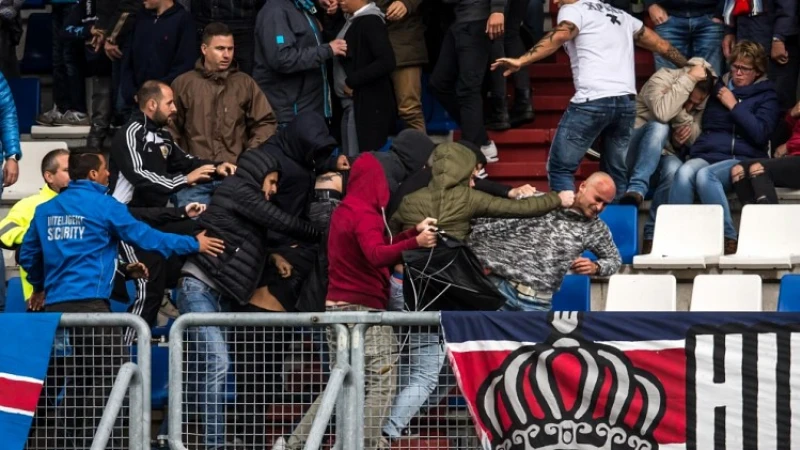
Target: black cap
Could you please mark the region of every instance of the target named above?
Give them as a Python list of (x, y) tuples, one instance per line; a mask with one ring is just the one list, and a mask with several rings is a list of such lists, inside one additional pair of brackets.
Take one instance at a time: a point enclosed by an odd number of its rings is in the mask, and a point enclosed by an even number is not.
[(481, 151), (480, 147), (474, 143), (468, 140), (461, 139), (457, 143), (469, 149), (475, 154), (476, 158), (478, 164), (482, 164), (483, 166), (487, 166), (487, 160), (485, 155)]

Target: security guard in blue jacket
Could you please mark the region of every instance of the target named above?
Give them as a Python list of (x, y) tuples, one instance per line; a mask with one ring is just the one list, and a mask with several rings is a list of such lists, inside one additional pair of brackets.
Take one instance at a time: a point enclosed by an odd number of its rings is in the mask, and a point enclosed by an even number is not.
[[(108, 302), (116, 267), (119, 241), (123, 240), (143, 249), (160, 252), (166, 257), (175, 254), (183, 255), (201, 252), (217, 256), (224, 250), (223, 241), (200, 234), (195, 237), (162, 233), (132, 218), (126, 206), (106, 194), (109, 175), (104, 156), (92, 153), (70, 154), (69, 169), (71, 181), (68, 187), (53, 199), (38, 206), (20, 251), (20, 264), (28, 273), (28, 279), (34, 288), (30, 306), (43, 301), (47, 312), (110, 312)], [(116, 370), (121, 367), (123, 350), (121, 330), (84, 329), (77, 333), (69, 333), (74, 359), (73, 370), (65, 375), (73, 381), (67, 384), (66, 397), (70, 397), (76, 406), (71, 425), (74, 448), (89, 448), (103, 412), (103, 403), (110, 393)], [(124, 448), (118, 443), (111, 443), (116, 448)]]

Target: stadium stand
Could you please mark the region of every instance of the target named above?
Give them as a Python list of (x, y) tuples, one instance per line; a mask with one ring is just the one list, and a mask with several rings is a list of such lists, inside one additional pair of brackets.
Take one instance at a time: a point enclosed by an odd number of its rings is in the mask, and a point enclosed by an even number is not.
[(590, 277), (585, 275), (566, 275), (563, 280), (560, 289), (553, 295), (552, 304), (553, 311), (591, 311), (591, 284)]
[(7, 187), (3, 190), (3, 200), (10, 201), (16, 201), (34, 194), (38, 192), (43, 185), (41, 170), (41, 163), (42, 159), (46, 153), (52, 150), (61, 148), (64, 149), (69, 148), (65, 142), (57, 141), (34, 142), (28, 141), (23, 141), (21, 145), (23, 157), (19, 162), (19, 179), (14, 185)]
[[(605, 222), (609, 228), (614, 242), (619, 250), (623, 264), (632, 264), (634, 256), (638, 254), (638, 210), (635, 206), (629, 205), (609, 205), (600, 213), (599, 218)], [(598, 258), (588, 250), (582, 255), (594, 261)]]
[(781, 279), (777, 310), (779, 312), (800, 312), (800, 275), (784, 275)]
[(751, 311), (762, 311), (762, 279), (757, 275), (749, 274), (747, 275), (699, 275), (694, 279), (690, 311), (718, 312), (738, 311), (742, 312)]
[(676, 277), (672, 275), (614, 275), (610, 277), (605, 309), (607, 311), (677, 311)]
[(669, 268), (682, 269), (692, 268), (697, 269), (705, 269), (708, 265), (717, 263), (723, 252), (723, 211), (720, 205), (662, 205), (657, 216), (652, 252), (647, 255), (638, 255), (633, 258), (633, 267), (639, 269), (665, 269)]
[(37, 75), (50, 74), (53, 66), (52, 49), (53, 36), (52, 33), (52, 23), (50, 13), (37, 13), (30, 14), (27, 21), (27, 28), (23, 58), (20, 62), (20, 70), (23, 75)]
[[(793, 265), (800, 263), (800, 238), (797, 237), (796, 230), (797, 225), (800, 221), (800, 205), (746, 205), (742, 212), (739, 233), (739, 245), (736, 255), (722, 256), (719, 261), (720, 268), (727, 269), (791, 269)], [(765, 224), (769, 224), (769, 231), (765, 233)]]
[(29, 134), (40, 111), (40, 100), (41, 84), (39, 78), (13, 78), (7, 80), (13, 96), (17, 112), (20, 134)]
[(21, 279), (20, 277), (14, 277), (7, 280), (6, 301), (5, 312), (12, 313), (23, 313), (27, 311), (27, 306), (23, 294)]

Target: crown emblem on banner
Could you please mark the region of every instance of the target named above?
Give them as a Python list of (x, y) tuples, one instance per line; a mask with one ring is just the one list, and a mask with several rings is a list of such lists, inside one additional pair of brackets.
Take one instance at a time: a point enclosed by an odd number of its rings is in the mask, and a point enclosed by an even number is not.
[[(664, 388), (653, 375), (634, 366), (622, 351), (614, 347), (585, 340), (580, 333), (581, 315), (575, 312), (551, 314), (550, 320), (551, 335), (545, 343), (523, 346), (511, 353), (499, 368), (491, 373), (479, 388), (477, 398), (478, 413), (482, 422), (491, 434), (491, 449), (498, 450), (658, 450), (658, 444), (653, 437), (653, 432), (660, 422), (666, 410)], [(554, 362), (562, 357), (577, 363), (580, 367), (577, 385), (569, 388), (575, 399), (573, 405), (567, 406), (561, 389), (555, 378)], [(631, 408), (637, 395), (640, 408)], [(542, 413), (535, 414), (534, 401)], [(635, 415), (635, 425), (629, 424)]]

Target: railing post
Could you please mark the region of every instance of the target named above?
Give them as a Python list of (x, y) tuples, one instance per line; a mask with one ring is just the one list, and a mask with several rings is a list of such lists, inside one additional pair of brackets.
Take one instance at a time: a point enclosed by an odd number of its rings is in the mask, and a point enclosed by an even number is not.
[(142, 433), (143, 429), (141, 422), (144, 418), (142, 413), (143, 399), (142, 379), (140, 369), (136, 364), (128, 362), (121, 367), (114, 384), (92, 443), (91, 450), (105, 450), (114, 428), (114, 424), (124, 403), (126, 393), (130, 387), (130, 412), (131, 410), (129, 445), (129, 450), (141, 450), (145, 439)]
[(171, 328), (169, 336), (169, 374), (168, 397), (168, 439), (170, 450), (187, 450), (182, 441), (183, 401), (183, 374), (184, 336), (187, 324), (186, 320), (181, 320), (183, 316), (177, 319)]
[(353, 416), (352, 417), (354, 432), (349, 433), (349, 438), (346, 443), (345, 449), (362, 450), (364, 446), (365, 402), (365, 351), (364, 344), (366, 332), (370, 324), (359, 323), (353, 326), (350, 333), (351, 369), (353, 384), (349, 399), (352, 405)]

